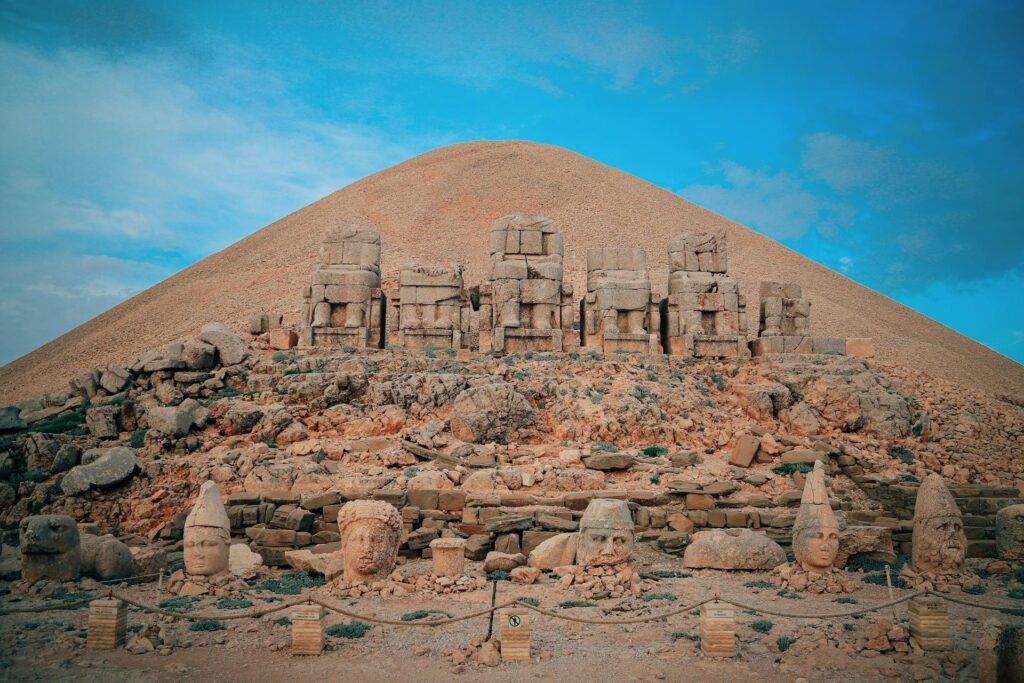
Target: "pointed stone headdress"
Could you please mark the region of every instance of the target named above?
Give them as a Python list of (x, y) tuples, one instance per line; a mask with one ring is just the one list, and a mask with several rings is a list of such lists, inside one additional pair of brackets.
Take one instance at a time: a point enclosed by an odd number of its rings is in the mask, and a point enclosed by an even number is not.
[(915, 505), (914, 518), (915, 524), (935, 518), (956, 517), (958, 518), (962, 516), (960, 511), (942, 476), (932, 472), (925, 479), (919, 489)]
[(223, 529), (230, 533), (230, 523), (217, 486), (213, 481), (206, 481), (201, 487), (193, 508), (187, 517), (185, 523), (185, 529), (196, 527), (206, 527)]
[(579, 528), (622, 529), (634, 530), (634, 526), (628, 505), (625, 501), (612, 499), (592, 499), (588, 505), (580, 521)]
[(808, 476), (805, 482), (800, 505), (793, 527), (793, 533), (807, 530), (830, 524), (833, 528), (837, 526), (835, 516), (830, 504), (824, 477), (824, 467), (820, 461), (816, 461), (813, 470)]

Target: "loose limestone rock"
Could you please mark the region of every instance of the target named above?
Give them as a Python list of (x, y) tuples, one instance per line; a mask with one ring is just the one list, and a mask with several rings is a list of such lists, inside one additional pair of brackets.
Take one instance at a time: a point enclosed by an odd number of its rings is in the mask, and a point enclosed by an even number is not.
[(534, 411), (525, 397), (516, 391), (512, 385), (502, 382), (493, 382), (469, 388), (460, 393), (454, 400), (450, 421), (452, 433), (456, 438), (473, 443), (481, 443), (489, 441), (504, 442), (513, 430), (533, 424)]
[(201, 327), (200, 339), (205, 342), (215, 347), (223, 365), (234, 365), (243, 361), (247, 354), (247, 348), (244, 342), (226, 325), (216, 322), (211, 322)]
[(65, 495), (80, 495), (93, 487), (100, 488), (109, 488), (117, 485), (132, 475), (138, 467), (138, 461), (132, 449), (120, 446), (107, 449), (97, 449), (104, 452), (101, 456), (87, 464), (79, 465), (71, 469), (64, 477), (61, 482), (61, 488)]
[(786, 562), (786, 555), (780, 545), (763, 534), (749, 529), (713, 529), (700, 532), (694, 535), (684, 554), (684, 565), (691, 568), (702, 568), (756, 570), (770, 570)]
[(561, 533), (542, 542), (529, 553), (528, 566), (550, 571), (557, 567), (575, 564), (575, 560), (577, 549), (578, 533)]

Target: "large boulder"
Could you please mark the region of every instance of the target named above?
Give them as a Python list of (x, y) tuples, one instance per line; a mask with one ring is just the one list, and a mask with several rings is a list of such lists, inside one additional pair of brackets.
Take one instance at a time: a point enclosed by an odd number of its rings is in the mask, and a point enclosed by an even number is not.
[(132, 575), (133, 567), (133, 557), (129, 548), (122, 542), (110, 535), (100, 536), (89, 534), (80, 534), (81, 552), (81, 574), (102, 581), (127, 578)]
[(22, 430), (27, 426), (20, 416), (20, 408), (13, 406), (0, 409), (0, 433)]
[(575, 563), (578, 538), (578, 533), (562, 533), (545, 540), (530, 552), (527, 564), (531, 567), (543, 570), (552, 570), (557, 567), (571, 565)]
[(691, 568), (709, 568), (733, 570), (770, 570), (787, 561), (786, 554), (779, 544), (770, 539), (766, 535), (750, 529), (714, 529), (700, 532), (695, 535), (686, 550), (684, 556), (684, 565)]
[(232, 365), (242, 362), (247, 354), (247, 348), (244, 342), (228, 327), (221, 323), (213, 322), (205, 325), (201, 328), (200, 339), (205, 342), (215, 347), (223, 365)]
[(516, 429), (532, 424), (534, 419), (534, 411), (525, 397), (516, 391), (512, 385), (502, 382), (494, 382), (471, 387), (463, 391), (455, 398), (450, 419), (452, 433), (458, 438), (464, 441), (478, 443), (494, 441), (503, 442)]
[(498, 571), (510, 571), (527, 563), (527, 558), (520, 553), (511, 554), (496, 551), (492, 551), (487, 554), (483, 564), (483, 570), (487, 573)]
[(115, 447), (108, 449), (94, 449), (86, 454), (83, 460), (87, 460), (98, 451), (100, 455), (86, 464), (76, 466), (65, 475), (61, 482), (61, 489), (65, 495), (80, 495), (93, 487), (100, 488), (107, 488), (115, 486), (131, 476), (138, 467), (138, 460), (131, 448), (123, 447)]
[(249, 546), (243, 543), (230, 545), (228, 565), (229, 571), (232, 575), (242, 578), (250, 578), (256, 575), (263, 566), (263, 559), (261, 555), (251, 550)]

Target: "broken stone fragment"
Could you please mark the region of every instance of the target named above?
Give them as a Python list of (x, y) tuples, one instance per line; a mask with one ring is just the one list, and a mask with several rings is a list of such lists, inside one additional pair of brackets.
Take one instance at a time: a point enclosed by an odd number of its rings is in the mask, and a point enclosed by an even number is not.
[(138, 467), (138, 461), (133, 451), (129, 448), (120, 446), (107, 449), (93, 449), (102, 453), (98, 458), (87, 464), (79, 465), (70, 470), (61, 481), (61, 488), (65, 495), (79, 495), (93, 487), (100, 488), (107, 488), (115, 486), (131, 476)]
[(221, 323), (213, 322), (207, 324), (202, 327), (200, 335), (201, 340), (215, 347), (223, 365), (234, 365), (243, 361), (247, 354), (247, 348), (244, 342), (228, 327)]

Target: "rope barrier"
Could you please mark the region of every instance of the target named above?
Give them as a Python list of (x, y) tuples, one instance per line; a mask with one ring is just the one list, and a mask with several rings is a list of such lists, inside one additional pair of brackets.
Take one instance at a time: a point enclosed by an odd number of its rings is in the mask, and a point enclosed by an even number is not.
[[(787, 612), (749, 604), (715, 594), (687, 605), (657, 614), (614, 620), (587, 618), (551, 611), (517, 599), (513, 599), (460, 616), (428, 621), (401, 621), (360, 614), (315, 595), (309, 594), (263, 609), (234, 613), (188, 613), (170, 610), (141, 602), (119, 592), (108, 590), (108, 595), (147, 612), (188, 621), (254, 619), (285, 610), (300, 604), (317, 604), (324, 608), (350, 618), (383, 625), (422, 627), (435, 627), (448, 625), (485, 615), (510, 607), (521, 607), (548, 617), (576, 623), (599, 625), (628, 625), (661, 620), (696, 609), (707, 603), (716, 601), (759, 614), (798, 619), (835, 619), (861, 615), (895, 606), (923, 595), (933, 596), (960, 605), (1020, 616), (1020, 609), (979, 603), (932, 591), (917, 591), (879, 604), (841, 612), (814, 613)], [(71, 610), (95, 600), (98, 596), (93, 595), (79, 600), (27, 607), (17, 607), (0, 611), (0, 617), (12, 614)]]

